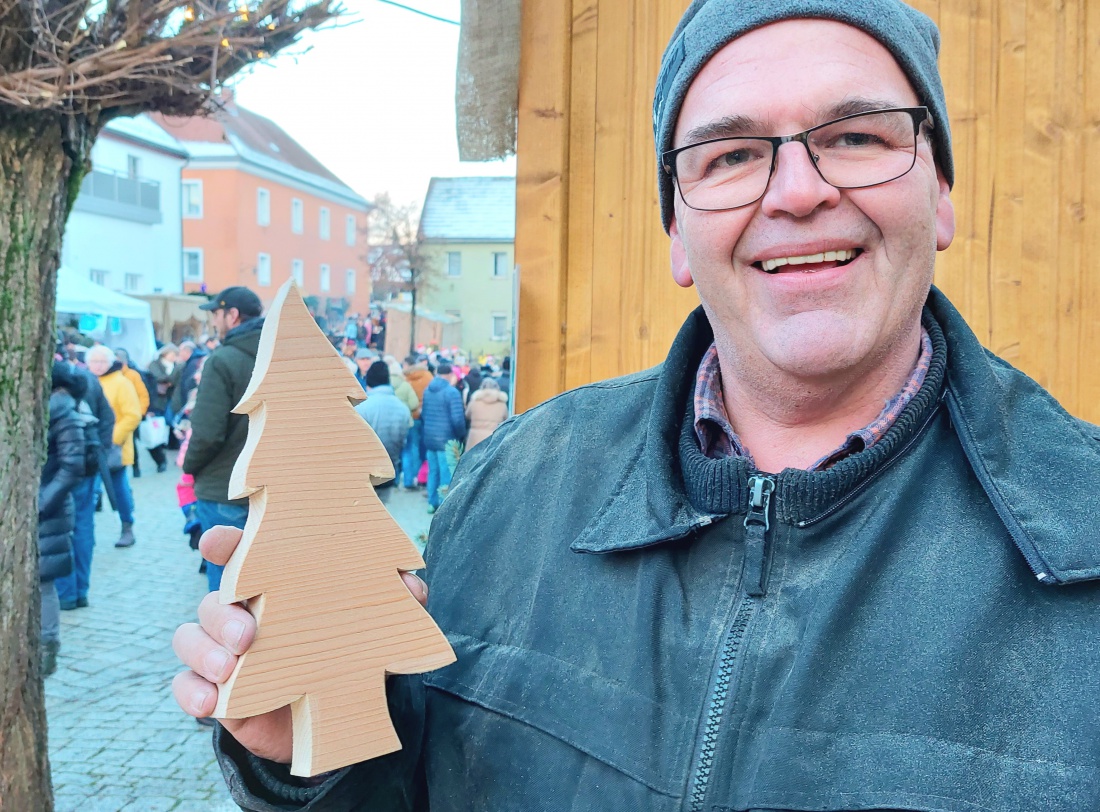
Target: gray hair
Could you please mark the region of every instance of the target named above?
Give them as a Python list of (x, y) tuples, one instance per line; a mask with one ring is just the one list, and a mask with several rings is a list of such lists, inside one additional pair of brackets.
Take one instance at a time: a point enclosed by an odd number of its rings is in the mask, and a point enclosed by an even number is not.
[(85, 362), (96, 360), (107, 360), (112, 363), (117, 360), (113, 351), (103, 344), (95, 344), (85, 352)]

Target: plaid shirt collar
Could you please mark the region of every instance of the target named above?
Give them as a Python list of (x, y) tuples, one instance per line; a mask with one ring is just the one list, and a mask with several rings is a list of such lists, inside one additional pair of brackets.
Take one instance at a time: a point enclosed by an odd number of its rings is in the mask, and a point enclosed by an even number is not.
[[(697, 372), (694, 400), (696, 436), (705, 455), (715, 459), (733, 456), (743, 457), (755, 465), (751, 453), (742, 443), (733, 429), (726, 412), (722, 394), (721, 374), (716, 346), (713, 342), (703, 357)], [(840, 447), (821, 458), (808, 469), (812, 471), (825, 470), (846, 457), (870, 447), (884, 436), (923, 384), (932, 358), (931, 338), (922, 326), (920, 356), (907, 382), (897, 394), (885, 403), (883, 410), (875, 420), (864, 428), (849, 435)]]

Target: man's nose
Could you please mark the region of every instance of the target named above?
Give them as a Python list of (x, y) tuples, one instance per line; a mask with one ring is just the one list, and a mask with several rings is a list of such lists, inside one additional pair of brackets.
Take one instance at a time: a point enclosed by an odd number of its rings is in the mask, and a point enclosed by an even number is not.
[(761, 203), (764, 213), (770, 216), (788, 214), (797, 217), (807, 217), (820, 207), (831, 208), (839, 203), (840, 191), (822, 178), (813, 163), (808, 145), (791, 141), (779, 147), (776, 159), (776, 167)]

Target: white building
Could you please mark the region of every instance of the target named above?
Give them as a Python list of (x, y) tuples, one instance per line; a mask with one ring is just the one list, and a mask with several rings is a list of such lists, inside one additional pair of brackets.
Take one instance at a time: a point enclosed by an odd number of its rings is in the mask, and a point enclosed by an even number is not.
[(92, 169), (86, 176), (67, 223), (62, 249), (62, 265), (112, 290), (129, 294), (182, 293), (182, 264), (181, 171), (188, 154), (175, 139), (144, 115), (109, 122), (92, 148)]

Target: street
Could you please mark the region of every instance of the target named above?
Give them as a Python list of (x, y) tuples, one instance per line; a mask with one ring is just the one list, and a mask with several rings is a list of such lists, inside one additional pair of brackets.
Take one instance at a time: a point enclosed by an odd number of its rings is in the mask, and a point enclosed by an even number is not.
[[(196, 618), (196, 607), (206, 592), (206, 577), (198, 573), (199, 554), (189, 548), (174, 488), (180, 471), (171, 463), (167, 472), (158, 475), (147, 454), (141, 450), (144, 475), (133, 481), (136, 545), (128, 549), (113, 548), (121, 529), (117, 515), (107, 507), (96, 515), (96, 543), (88, 608), (62, 612), (61, 648), (57, 673), (46, 680), (49, 749), (57, 812), (227, 812), (238, 808), (230, 801), (211, 747), (211, 731), (183, 713), (172, 698), (169, 684), (181, 667), (170, 648), (176, 626)], [(412, 539), (425, 532), (430, 522), (422, 492), (406, 492), (392, 489), (388, 508)]]

